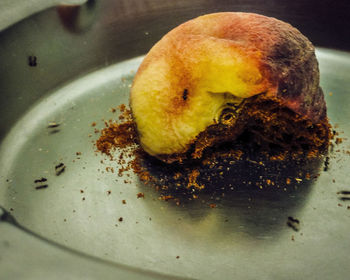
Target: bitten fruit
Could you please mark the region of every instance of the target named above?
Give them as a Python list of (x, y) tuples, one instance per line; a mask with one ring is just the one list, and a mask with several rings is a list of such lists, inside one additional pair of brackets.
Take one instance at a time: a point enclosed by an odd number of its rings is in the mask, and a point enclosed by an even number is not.
[[(204, 15), (182, 24), (169, 32), (149, 51), (138, 70), (131, 89), (130, 105), (139, 136), (140, 144), (146, 152), (167, 162), (171, 162), (180, 158), (192, 149), (192, 157), (200, 157), (203, 150), (207, 147), (223, 141), (234, 141), (247, 127), (254, 127), (258, 115), (250, 110), (264, 110), (262, 123), (268, 125), (269, 114), (273, 114), (274, 110), (266, 109), (268, 105), (256, 106), (256, 103), (262, 104), (273, 103), (275, 108), (284, 108), (292, 113), (290, 117), (303, 121), (307, 127), (324, 122), (328, 124), (323, 93), (319, 85), (319, 70), (312, 43), (296, 29), (290, 25), (277, 19), (250, 13), (227, 12)], [(283, 128), (275, 133), (293, 134), (293, 131), (284, 131), (288, 128)], [(278, 137), (265, 136), (268, 141), (275, 141)], [(278, 121), (272, 116), (271, 120)]]

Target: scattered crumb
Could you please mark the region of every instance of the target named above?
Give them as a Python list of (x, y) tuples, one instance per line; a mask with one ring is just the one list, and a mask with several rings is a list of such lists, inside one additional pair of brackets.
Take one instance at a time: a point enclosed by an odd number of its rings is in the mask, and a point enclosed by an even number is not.
[(343, 142), (343, 138), (341, 138), (337, 137), (335, 141), (335, 145), (336, 143), (337, 145), (342, 143)]
[(122, 200), (122, 204), (126, 204), (126, 200)]
[(144, 198), (145, 197), (144, 193), (140, 192), (137, 194), (137, 198)]
[(167, 201), (171, 199), (174, 199), (174, 196), (170, 195), (162, 195), (158, 198), (161, 200)]
[(212, 203), (208, 205), (210, 206), (208, 207), (212, 208), (216, 208), (218, 206), (214, 203)]
[(295, 241), (294, 235), (292, 235), (291, 238), (292, 241)]
[(124, 221), (123, 220), (123, 217), (121, 217), (117, 220), (120, 222)]
[(96, 125), (96, 122), (94, 122), (90, 125), (93, 127), (97, 126)]
[(179, 259), (180, 257), (181, 256), (176, 256), (176, 259)]
[(111, 194), (111, 190), (108, 190), (107, 193), (107, 195), (110, 195)]
[(112, 167), (107, 167), (104, 169), (108, 172), (114, 173), (114, 168)]
[(118, 107), (121, 112), (125, 112), (126, 108), (126, 105), (124, 104), (119, 105)]
[(195, 169), (189, 174), (188, 178), (188, 182), (189, 181), (187, 185), (187, 188), (194, 187), (196, 189), (200, 190), (204, 188), (206, 186), (202, 185), (199, 185), (197, 182), (197, 178), (200, 174), (200, 172), (196, 169)]
[(81, 188), (80, 193), (84, 193), (84, 189), (83, 191)]

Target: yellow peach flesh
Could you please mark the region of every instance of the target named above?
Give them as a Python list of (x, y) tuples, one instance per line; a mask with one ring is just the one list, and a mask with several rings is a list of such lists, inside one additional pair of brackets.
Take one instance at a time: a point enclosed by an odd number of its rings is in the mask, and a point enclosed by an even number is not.
[[(131, 92), (131, 105), (134, 118), (136, 122), (141, 144), (145, 151), (154, 156), (161, 155), (180, 154), (185, 152), (200, 133), (204, 131), (207, 127), (217, 122), (220, 113), (225, 108), (227, 103), (239, 103), (244, 99), (268, 90), (268, 83), (261, 72), (260, 58), (261, 54), (257, 51), (246, 53), (242, 47), (234, 41), (212, 37), (207, 35), (182, 33), (175, 30), (169, 33), (151, 49), (141, 66), (135, 78)], [(203, 18), (200, 25), (204, 30)], [(194, 20), (191, 25), (198, 27)]]

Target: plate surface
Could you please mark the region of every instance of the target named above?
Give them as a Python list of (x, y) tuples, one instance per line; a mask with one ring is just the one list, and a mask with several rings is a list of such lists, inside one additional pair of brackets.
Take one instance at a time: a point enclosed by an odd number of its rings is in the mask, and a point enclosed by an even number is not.
[[(10, 211), (20, 224), (49, 239), (77, 250), (103, 259), (159, 272), (202, 279), (298, 279), (347, 279), (350, 274), (350, 237), (350, 200), (345, 200), (337, 192), (350, 189), (350, 181), (347, 170), (350, 165), (350, 145), (348, 140), (350, 132), (350, 53), (318, 48), (317, 55), (320, 63), (321, 81), (328, 107), (328, 116), (344, 142), (334, 145), (329, 154), (329, 167), (326, 172), (322, 161), (313, 171), (321, 175), (315, 180), (294, 182), (287, 188), (263, 188), (248, 186), (243, 183), (223, 185), (225, 197), (217, 192), (205, 195), (203, 199), (188, 201), (177, 207), (174, 203), (158, 200), (159, 194), (152, 188), (142, 184), (132, 172), (118, 176), (118, 164), (95, 152), (94, 141), (99, 135), (93, 131), (104, 126), (103, 120), (116, 119), (118, 115), (109, 109), (123, 103), (128, 105), (128, 95), (133, 76), (143, 57), (139, 57), (101, 69), (68, 84), (48, 94), (40, 100), (17, 123), (0, 146), (0, 177), (3, 185), (0, 189), (0, 204)], [(283, 181), (295, 171), (281, 167), (256, 169), (253, 163), (243, 176), (257, 178), (269, 176)], [(295, 231), (286, 225), (289, 215), (300, 220), (300, 231)], [(34, 180), (47, 177), (47, 188), (36, 190)], [(54, 167), (62, 162), (66, 167), (64, 172), (56, 176)], [(107, 172), (105, 167), (113, 167), (116, 173)], [(47, 128), (50, 123), (60, 124), (55, 128)], [(138, 192), (143, 192), (146, 198), (137, 198)], [(213, 209), (207, 204), (214, 202), (218, 206)], [(232, 182), (238, 183), (241, 178), (237, 175)], [(302, 170), (309, 167), (300, 166), (294, 170)], [(93, 122), (97, 123), (96, 127), (90, 126)]]

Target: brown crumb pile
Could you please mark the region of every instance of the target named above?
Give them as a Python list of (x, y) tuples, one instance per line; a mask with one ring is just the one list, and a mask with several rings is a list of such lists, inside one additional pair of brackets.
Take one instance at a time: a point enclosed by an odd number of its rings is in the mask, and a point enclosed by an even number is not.
[[(216, 146), (206, 151), (200, 149), (201, 158), (187, 162), (181, 163), (166, 164), (146, 154), (140, 147), (135, 124), (132, 118), (131, 110), (123, 104), (116, 108), (121, 112), (117, 122), (110, 120), (104, 122), (105, 127), (99, 131), (101, 135), (95, 144), (98, 151), (106, 155), (118, 164), (118, 169), (116, 173), (119, 177), (126, 176), (130, 177), (129, 171), (134, 172), (143, 183), (150, 185), (159, 193), (159, 199), (165, 201), (173, 201), (176, 205), (180, 205), (177, 191), (186, 191), (190, 193), (188, 200), (200, 200), (197, 192), (225, 182), (224, 186), (233, 189), (235, 184), (251, 185), (260, 188), (278, 188), (282, 190), (293, 187), (297, 184), (318, 178), (314, 171), (317, 167), (304, 168), (300, 162), (300, 171), (295, 170), (284, 177), (277, 175), (289, 169), (288, 162), (293, 162), (292, 166), (306, 156), (307, 159), (321, 158), (320, 152), (314, 147), (308, 147), (312, 141), (311, 134), (303, 140), (305, 150), (297, 149), (293, 152), (285, 149), (274, 150), (260, 149), (259, 145), (246, 147), (245, 140), (235, 144)], [(327, 123), (325, 130), (312, 127), (320, 137), (327, 134)], [(256, 176), (250, 172), (274, 175), (268, 177)], [(140, 192), (135, 197), (144, 199), (144, 193)], [(114, 173), (113, 167), (107, 167), (105, 171)], [(207, 203), (212, 208), (217, 208), (217, 203)], [(251, 153), (255, 154), (259, 153), (258, 157), (252, 157)], [(276, 119), (286, 113), (282, 112), (281, 115), (275, 115)], [(241, 181), (240, 176), (250, 179)], [(96, 123), (91, 123), (95, 130)], [(317, 139), (316, 146), (321, 146)], [(274, 168), (271, 172), (271, 161)], [(118, 154), (113, 152), (118, 148)], [(123, 181), (131, 184), (130, 180)], [(126, 204), (125, 199), (121, 203)], [(259, 137), (258, 141), (264, 140)], [(117, 110), (113, 108), (113, 113)]]
[(135, 133), (134, 135), (135, 130), (133, 122), (127, 122), (122, 124), (110, 123), (108, 127), (104, 128), (101, 133), (101, 136), (96, 143), (97, 149), (106, 154), (111, 156), (111, 150), (117, 148), (125, 148), (131, 144), (136, 142)]
[[(118, 109), (120, 112), (118, 123), (112, 120), (104, 121), (105, 128), (101, 129), (100, 136), (95, 142), (95, 146), (98, 152), (108, 156), (110, 160), (115, 162), (119, 165), (117, 170), (111, 166), (107, 166), (104, 170), (111, 173), (117, 173), (118, 178), (125, 176), (130, 177), (129, 171), (133, 171), (146, 179), (147, 175), (139, 165), (136, 160), (137, 154), (142, 151), (138, 145), (136, 129), (133, 120), (132, 122), (131, 110), (127, 109), (124, 103), (116, 108), (112, 108), (109, 110), (113, 113)], [(132, 183), (132, 181), (128, 179), (123, 179), (124, 184)], [(118, 157), (115, 152), (118, 148)], [(97, 125), (94, 121), (93, 126)], [(100, 163), (104, 164), (103, 159)]]
[(126, 148), (131, 146), (137, 144), (137, 137), (135, 125), (132, 119), (131, 110), (127, 109), (125, 105), (123, 104), (118, 107), (121, 113), (119, 119), (124, 121), (121, 123), (117, 123), (110, 120), (105, 122), (105, 127), (101, 131), (101, 135), (96, 142), (96, 146), (98, 150), (107, 155), (112, 156), (111, 152), (117, 148)]

